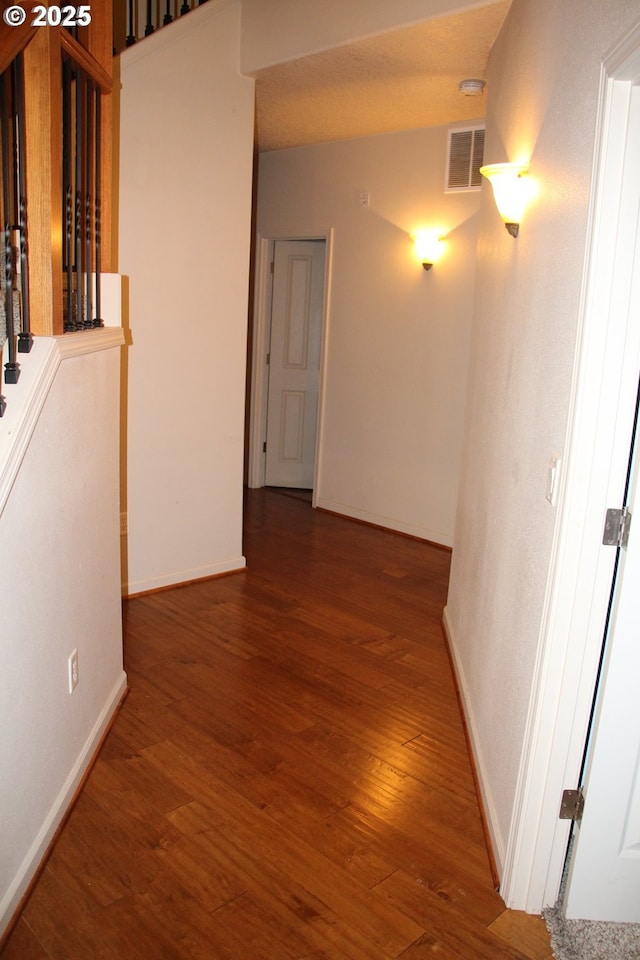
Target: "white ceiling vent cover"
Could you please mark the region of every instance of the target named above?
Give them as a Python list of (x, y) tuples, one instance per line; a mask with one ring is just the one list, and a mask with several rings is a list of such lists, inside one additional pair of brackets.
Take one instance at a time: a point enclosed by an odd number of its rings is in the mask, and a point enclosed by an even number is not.
[(449, 130), (448, 137), (447, 167), (445, 192), (479, 190), (481, 186), (481, 176), (479, 170), (483, 163), (484, 150), (485, 128), (484, 126), (470, 128)]

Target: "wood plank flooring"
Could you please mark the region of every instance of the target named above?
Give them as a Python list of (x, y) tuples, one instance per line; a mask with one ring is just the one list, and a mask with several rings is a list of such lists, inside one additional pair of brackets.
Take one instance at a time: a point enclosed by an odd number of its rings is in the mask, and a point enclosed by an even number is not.
[(268, 490), (248, 492), (246, 514), (247, 572), (127, 601), (125, 605), (125, 662), (131, 690), (79, 799), (2, 954), (3, 960), (414, 960), (548, 960), (552, 955), (543, 920), (508, 911), (493, 889), (475, 792), (440, 622), (447, 589), (449, 554), (444, 550), (312, 510), (304, 500)]

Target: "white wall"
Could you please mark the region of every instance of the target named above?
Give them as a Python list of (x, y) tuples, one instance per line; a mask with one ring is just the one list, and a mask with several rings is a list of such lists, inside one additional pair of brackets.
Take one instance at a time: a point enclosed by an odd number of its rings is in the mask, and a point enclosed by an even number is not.
[(120, 271), (129, 277), (128, 321), (131, 343), (128, 353), (126, 495), (122, 508), (128, 511), (128, 589), (131, 593), (244, 567), (241, 542), (244, 398), (253, 138), (253, 81), (238, 75), (240, 13), (238, 0), (213, 0), (121, 54)]
[(472, 345), (464, 461), (446, 621), (460, 675), (499, 867), (503, 865), (507, 839), (518, 810), (513, 807), (542, 619), (556, 517), (545, 497), (550, 454), (563, 455), (576, 345), (576, 333), (581, 293), (601, 61), (611, 44), (638, 15), (636, 0), (564, 0), (515, 0), (490, 60), (486, 160), (527, 160), (539, 194), (526, 211), (517, 241), (510, 239), (499, 219), (488, 188), (481, 208), (476, 309)]
[(379, 0), (374, 3), (369, 0), (323, 0), (322, 4), (313, 0), (246, 0), (242, 0), (242, 30), (241, 69), (247, 73), (278, 63), (315, 53), (371, 35), (404, 27), (415, 23), (472, 8), (490, 5), (486, 0)]
[[(478, 193), (444, 194), (447, 128), (434, 128), (261, 154), (259, 168), (257, 231), (264, 238), (333, 235), (322, 430), (316, 497), (319, 506), (448, 545), (452, 543), (460, 461), (474, 277)], [(428, 274), (416, 260), (410, 235), (421, 227), (437, 227), (448, 237), (444, 256)], [(370, 208), (360, 206), (360, 191), (370, 191)]]
[[(26, 445), (19, 472), (0, 508), (0, 554), (2, 558), (0, 668), (0, 936), (17, 907), (77, 787), (124, 692), (126, 681), (122, 661), (119, 535), (118, 418), (120, 333), (108, 330), (37, 339), (32, 356), (48, 382), (40, 401), (43, 407)], [(68, 691), (68, 658), (74, 648), (78, 650), (80, 681), (72, 695)], [(32, 390), (24, 402), (34, 403)], [(47, 357), (42, 367), (36, 356)], [(21, 360), (26, 369), (32, 357)], [(9, 399), (15, 410), (15, 393)]]

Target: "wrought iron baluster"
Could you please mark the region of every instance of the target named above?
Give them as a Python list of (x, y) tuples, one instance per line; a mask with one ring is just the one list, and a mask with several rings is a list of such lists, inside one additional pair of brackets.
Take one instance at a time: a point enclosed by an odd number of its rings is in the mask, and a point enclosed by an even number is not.
[(18, 187), (18, 201), (20, 249), (22, 309), (21, 328), (18, 335), (18, 353), (30, 353), (33, 343), (33, 339), (30, 329), (30, 309), (28, 255), (26, 177), (25, 164), (24, 89), (23, 57), (21, 53), (15, 61), (15, 86), (16, 96), (15, 108), (17, 125)]
[[(126, 11), (125, 36), (124, 40), (126, 47), (133, 45), (140, 39), (150, 35), (184, 15), (190, 13), (207, 0), (145, 0), (129, 0), (121, 9)], [(115, 49), (120, 53), (121, 45), (121, 39), (114, 34)], [(142, 25), (143, 18), (145, 20), (144, 31)]]
[(127, 9), (128, 29), (126, 40), (126, 46), (128, 47), (136, 43), (135, 17), (134, 12), (134, 0), (129, 0)]
[(2, 179), (4, 228), (5, 278), (5, 303), (7, 346), (7, 361), (5, 365), (5, 384), (15, 384), (19, 376), (19, 365), (15, 360), (13, 276), (14, 266), (13, 262), (12, 223), (14, 210), (12, 200), (12, 186), (15, 186), (15, 171), (16, 159), (13, 147), (13, 126), (11, 116), (12, 106), (7, 85), (7, 75), (5, 71), (0, 77), (0, 99), (3, 177)]
[(85, 328), (93, 327), (92, 283), (91, 279), (92, 267), (92, 225), (93, 201), (92, 188), (93, 166), (93, 110), (94, 102), (92, 81), (87, 76), (86, 83), (86, 94), (84, 98), (86, 107), (86, 138), (84, 148), (85, 176), (85, 276), (86, 304), (83, 324)]
[(6, 221), (4, 236), (5, 262), (5, 298), (7, 333), (7, 361), (4, 367), (5, 384), (14, 384), (18, 382), (20, 371), (20, 367), (16, 360), (16, 343), (15, 339), (16, 333), (14, 325), (14, 289), (13, 276), (14, 268), (13, 264), (14, 250), (12, 242), (12, 233), (10, 223)]
[(64, 328), (68, 332), (74, 329), (73, 316), (73, 243), (74, 221), (73, 215), (72, 156), (72, 98), (73, 76), (70, 60), (65, 59), (63, 63), (63, 197), (64, 209), (63, 213), (64, 231), (63, 256), (63, 268), (66, 274), (66, 294)]
[(152, 9), (152, 0), (147, 0), (147, 17), (145, 29), (145, 37), (153, 33), (155, 29), (153, 22)]
[(82, 272), (82, 226), (83, 212), (84, 208), (82, 192), (82, 150), (84, 138), (83, 121), (83, 96), (81, 73), (77, 70), (75, 75), (76, 99), (76, 105), (75, 118), (76, 122), (75, 141), (75, 196), (76, 200), (75, 205), (75, 308), (74, 329), (81, 329), (83, 317), (82, 288), (81, 276)]
[(101, 317), (101, 90), (96, 86), (95, 116), (96, 120), (95, 163), (95, 224), (94, 228), (95, 246), (95, 317), (93, 321), (93, 327), (100, 327), (105, 326)]
[[(19, 182), (18, 133), (17, 100), (16, 86), (17, 82), (16, 60), (14, 61), (9, 70), (11, 88), (10, 101), (11, 105), (9, 118), (10, 124), (11, 178), (11, 210), (9, 218), (11, 225), (10, 243), (11, 247), (11, 267), (13, 282), (13, 289), (12, 293), (14, 306), (12, 321), (13, 338), (15, 346), (21, 327), (21, 279), (19, 275), (20, 266), (19, 207), (19, 197), (20, 193)], [(9, 371), (5, 368), (5, 380), (8, 384), (17, 382), (20, 370), (18, 362), (14, 362)]]

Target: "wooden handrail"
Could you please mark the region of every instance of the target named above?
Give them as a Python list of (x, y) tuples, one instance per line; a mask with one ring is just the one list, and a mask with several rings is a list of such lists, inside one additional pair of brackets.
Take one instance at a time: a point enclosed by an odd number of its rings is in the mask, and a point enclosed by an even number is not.
[(60, 31), (60, 46), (74, 61), (100, 88), (103, 93), (111, 93), (113, 85), (111, 73), (107, 71), (89, 51), (86, 47), (73, 38), (69, 31), (52, 28)]
[(110, 93), (113, 85), (111, 65), (112, 54), (107, 45), (109, 41), (100, 25), (96, 26), (93, 21), (87, 29), (87, 44), (81, 44), (66, 30), (60, 27), (35, 28), (26, 23), (18, 27), (9, 27), (0, 18), (0, 73), (7, 69), (19, 53), (23, 51), (38, 32), (59, 33), (61, 46), (74, 60), (100, 87), (104, 93)]
[[(9, 27), (0, 16), (0, 73), (4, 72), (25, 48), (39, 29), (27, 23), (16, 27)], [(4, 2), (0, 4), (4, 10), (10, 5)]]

